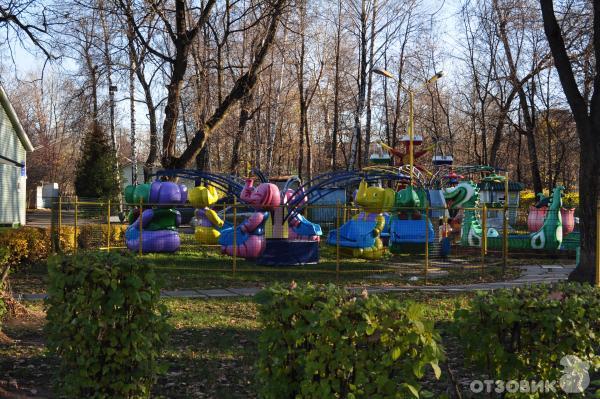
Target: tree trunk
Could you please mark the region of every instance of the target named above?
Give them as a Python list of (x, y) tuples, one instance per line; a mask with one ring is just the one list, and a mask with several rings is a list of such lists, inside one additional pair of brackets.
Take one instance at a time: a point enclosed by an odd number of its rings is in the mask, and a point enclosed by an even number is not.
[(341, 31), (341, 23), (342, 7), (341, 0), (339, 0), (338, 3), (337, 30), (336, 34), (335, 57), (335, 65), (334, 88), (333, 123), (331, 149), (331, 170), (337, 170), (337, 152), (339, 128), (339, 102), (340, 80), (340, 61)]
[[(528, 103), (528, 100), (523, 87), (517, 75), (517, 66), (514, 59), (506, 30), (507, 16), (502, 13), (498, 4), (498, 0), (494, 0), (493, 5), (499, 19), (499, 27), (498, 31), (502, 42), (509, 67), (510, 77), (513, 86), (517, 88), (517, 92), (519, 99), (519, 103), (525, 124), (525, 128), (523, 132), (527, 138), (529, 158), (531, 169), (531, 174), (535, 193), (543, 190), (539, 166), (535, 136), (535, 106), (532, 102), (531, 107)], [(533, 86), (531, 91), (535, 91), (535, 86)]]
[(172, 67), (171, 77), (167, 86), (167, 100), (163, 125), (163, 150), (162, 163), (164, 167), (168, 167), (175, 156), (177, 133), (177, 125), (179, 114), (179, 100), (188, 63), (188, 57), (190, 49), (190, 39), (187, 33), (186, 3), (185, 0), (175, 0), (175, 6), (176, 36), (174, 41), (175, 51), (175, 58)]
[(135, 59), (135, 55), (132, 49), (133, 47), (133, 32), (131, 28), (128, 28), (129, 56), (129, 85), (130, 107), (130, 142), (131, 148), (132, 170), (132, 177), (131, 182), (134, 186), (138, 183), (137, 179), (138, 173), (138, 161), (136, 137), (135, 99), (135, 75), (137, 67)]
[(210, 170), (210, 147), (207, 143), (202, 149), (199, 153), (196, 158), (196, 166), (197, 170), (207, 172), (211, 171)]
[(312, 179), (313, 170), (312, 149), (312, 140), (310, 135), (310, 131), (308, 121), (307, 110), (304, 114), (304, 121), (303, 123), (305, 131), (305, 135), (307, 154), (307, 172), (306, 176), (308, 181)]
[(92, 62), (91, 54), (85, 53), (86, 63), (90, 77), (90, 81), (92, 101), (92, 118), (94, 125), (94, 127), (99, 126), (99, 115), (98, 96), (97, 92), (98, 88), (98, 76), (97, 78), (98, 69), (96, 65)]
[[(108, 25), (106, 19), (106, 11), (104, 8), (104, 2), (100, 2), (99, 5), (100, 17), (103, 34), (103, 42), (104, 52), (103, 56), (106, 69), (106, 73), (109, 96), (110, 101), (109, 105), (110, 131), (111, 144), (113, 152), (115, 153), (115, 158), (117, 155), (117, 145), (115, 133), (114, 97), (114, 93), (112, 89), (113, 85), (112, 72), (112, 58), (110, 52), (110, 35)], [(114, 172), (118, 173), (118, 156), (117, 159), (117, 170)]]
[(522, 135), (518, 133), (518, 140), (517, 161), (517, 181), (523, 181), (522, 170), (521, 154), (522, 144)]
[(403, 74), (405, 62), (404, 58), (404, 46), (401, 52), (399, 64), (398, 69), (398, 78), (399, 82), (396, 86), (396, 100), (394, 116), (392, 131), (392, 141), (391, 146), (395, 148), (398, 144), (399, 140), (404, 133), (406, 133), (406, 128), (400, 132), (400, 128), (399, 126), (402, 121), (400, 117), (402, 109), (402, 94)]
[(365, 150), (363, 154), (363, 165), (367, 165), (370, 155), (369, 150), (371, 139), (372, 109), (371, 105), (372, 97), (373, 75), (374, 59), (374, 50), (376, 34), (377, 1), (378, 0), (373, 0), (372, 7), (371, 30), (369, 49), (369, 64), (367, 89), (366, 112), (365, 142)]
[[(279, 117), (281, 94), (283, 87), (283, 80), (285, 69), (285, 54), (282, 54), (282, 56), (279, 74), (277, 78), (275, 93), (275, 98), (271, 106), (269, 131), (267, 145), (267, 162), (266, 173), (271, 174), (273, 166), (273, 157), (277, 128), (277, 124)], [(283, 42), (285, 43), (287, 35), (287, 30), (285, 30), (283, 37)]]
[(362, 138), (362, 118), (365, 104), (367, 76), (367, 26), (368, 16), (366, 6), (366, 0), (361, 0), (360, 29), (360, 60), (358, 81), (359, 85), (356, 108), (354, 118), (354, 137), (353, 137), (348, 168), (349, 170), (353, 170), (356, 168), (356, 164), (360, 157)]
[(528, 154), (531, 167), (531, 174), (534, 191), (538, 193), (543, 191), (543, 187), (541, 177), (539, 166), (539, 161), (537, 153), (537, 148), (535, 134), (535, 112), (533, 106), (529, 107), (524, 90), (521, 87), (518, 91), (521, 109), (525, 124), (525, 128), (523, 132), (527, 140)]
[(223, 120), (234, 104), (249, 93), (256, 85), (261, 68), (266, 56), (274, 42), (275, 36), (282, 14), (287, 3), (287, 0), (276, 0), (270, 10), (270, 16), (268, 28), (254, 56), (253, 62), (245, 73), (237, 79), (229, 93), (217, 107), (216, 109), (203, 126), (201, 126), (190, 141), (190, 144), (179, 157), (166, 160), (163, 166), (167, 167), (184, 167), (193, 159), (194, 159), (204, 146), (208, 137), (212, 132)]
[[(383, 82), (384, 107), (385, 131), (386, 143), (391, 146), (391, 136), (389, 108), (387, 91), (388, 87), (388, 79), (384, 79)], [(384, 58), (384, 69), (388, 71), (388, 63), (387, 48), (385, 47), (383, 56)], [(386, 43), (390, 40), (386, 32), (386, 37), (385, 41)]]
[[(594, 87), (591, 103), (591, 107), (589, 111), (585, 100), (578, 87), (560, 28), (554, 12), (552, 1), (540, 0), (544, 25), (544, 30), (550, 46), (562, 87), (574, 117), (580, 142), (579, 192), (580, 226), (581, 237), (580, 246), (580, 265), (570, 274), (570, 279), (578, 281), (594, 282), (598, 278), (595, 268), (600, 249), (596, 247), (596, 241), (598, 214), (598, 204), (600, 189), (600, 126), (600, 72), (596, 69), (594, 80)], [(593, 44), (596, 60), (600, 59), (600, 0), (593, 0), (594, 22)]]
[(497, 159), (502, 141), (503, 132), (507, 117), (509, 111), (512, 104), (513, 99), (516, 94), (516, 90), (513, 89), (500, 109), (497, 123), (494, 132), (490, 154), (490, 165), (492, 166), (499, 167)]
[(248, 122), (251, 118), (251, 114), (249, 109), (252, 102), (252, 94), (250, 93), (241, 101), (239, 118), (238, 121), (238, 128), (235, 135), (233, 144), (231, 162), (230, 161), (229, 172), (234, 175), (238, 170), (239, 165), (240, 161), (240, 156), (239, 152), (241, 143), (244, 136), (245, 130)]
[[(572, 272), (570, 279), (577, 281), (595, 282), (597, 256), (600, 248), (596, 248), (596, 241), (600, 185), (600, 109), (593, 114), (589, 126), (578, 130), (582, 150), (580, 154), (579, 185), (580, 243), (580, 265)], [(589, 171), (596, 171), (594, 174)]]
[(139, 81), (143, 89), (145, 102), (148, 110), (150, 149), (144, 165), (144, 180), (147, 181), (158, 158), (158, 125), (156, 115), (156, 108), (152, 96), (152, 92), (150, 86), (143, 75), (143, 71), (137, 68), (136, 73)]
[(133, 0), (127, 0), (127, 4), (120, 0), (119, 4), (125, 15), (127, 22), (127, 30), (129, 53), (135, 65), (135, 73), (140, 84), (144, 92), (144, 98), (148, 113), (150, 146), (148, 156), (144, 164), (144, 180), (147, 182), (158, 157), (158, 127), (156, 115), (156, 109), (152, 95), (151, 86), (144, 72), (144, 60), (145, 54), (149, 51), (147, 47), (143, 47), (139, 54), (135, 44), (136, 32), (135, 18), (133, 10)]
[[(303, 176), (304, 149), (305, 133), (304, 125), (306, 118), (306, 111), (303, 99), (301, 98), (300, 102), (299, 111), (300, 115), (299, 116), (299, 124), (298, 128), (299, 142), (299, 150), (297, 168), (297, 173), (300, 178), (304, 177)], [(304, 86), (301, 82), (302, 78), (299, 82), (299, 88)]]
[(401, 86), (404, 74), (403, 74), (405, 62), (405, 51), (410, 37), (411, 29), (411, 20), (410, 15), (406, 24), (406, 28), (403, 37), (399, 58), (398, 71), (397, 75), (400, 83), (396, 85), (396, 100), (394, 116), (392, 127), (392, 134), (391, 143), (387, 143), (393, 147), (396, 147), (398, 140), (398, 128), (400, 120), (401, 102), (401, 96), (402, 88)]
[(299, 177), (302, 178), (303, 174), (304, 149), (305, 133), (305, 127), (307, 107), (306, 100), (306, 93), (304, 83), (305, 51), (305, 22), (306, 4), (303, 0), (299, 5), (300, 9), (300, 24), (299, 28), (300, 42), (300, 49), (299, 58), (297, 66), (297, 78), (299, 102), (299, 123), (298, 127), (299, 147), (299, 151), (297, 171)]

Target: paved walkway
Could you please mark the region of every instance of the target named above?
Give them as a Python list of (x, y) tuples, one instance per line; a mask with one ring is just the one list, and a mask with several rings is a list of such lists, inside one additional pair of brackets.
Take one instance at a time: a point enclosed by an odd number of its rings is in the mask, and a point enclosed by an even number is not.
[[(420, 285), (412, 286), (408, 285), (398, 286), (366, 286), (367, 290), (371, 293), (385, 293), (418, 291), (433, 292), (461, 292), (483, 290), (489, 290), (514, 287), (540, 283), (551, 283), (566, 280), (569, 274), (574, 268), (574, 266), (555, 265), (533, 265), (531, 266), (522, 266), (522, 275), (518, 278), (511, 281), (460, 285), (444, 285), (426, 286)], [(231, 297), (252, 297), (262, 289), (258, 287), (252, 287), (250, 288), (233, 288), (201, 289), (162, 291), (162, 296), (168, 298), (202, 298), (200, 299)], [(44, 299), (47, 294), (22, 294), (16, 296), (20, 300), (31, 301)], [(352, 290), (362, 290), (364, 287), (351, 287)]]

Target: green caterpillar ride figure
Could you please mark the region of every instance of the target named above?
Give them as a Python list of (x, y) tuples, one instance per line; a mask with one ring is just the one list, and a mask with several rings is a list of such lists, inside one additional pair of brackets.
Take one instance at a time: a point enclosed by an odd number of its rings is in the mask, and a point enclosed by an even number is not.
[[(508, 236), (508, 249), (525, 249), (558, 250), (562, 241), (562, 224), (560, 211), (562, 204), (562, 194), (564, 187), (558, 186), (553, 190), (550, 202), (542, 227), (537, 231), (529, 234)], [(479, 190), (473, 181), (464, 181), (453, 187), (444, 190), (444, 197), (451, 204), (451, 208), (465, 208), (461, 231), (461, 245), (481, 247), (482, 229), (478, 210), (473, 209), (479, 207)], [(502, 249), (503, 243), (503, 238), (496, 229), (490, 228), (487, 231), (487, 247), (491, 249)]]

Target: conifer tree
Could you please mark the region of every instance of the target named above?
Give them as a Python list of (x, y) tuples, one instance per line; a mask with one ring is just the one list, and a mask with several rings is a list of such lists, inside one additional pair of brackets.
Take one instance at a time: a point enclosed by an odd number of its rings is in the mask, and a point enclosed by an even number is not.
[(116, 157), (101, 126), (95, 123), (84, 139), (82, 147), (82, 155), (77, 165), (75, 183), (75, 189), (76, 193), (79, 197), (102, 198), (108, 199), (117, 197), (119, 193), (118, 179), (115, 173), (115, 169)]

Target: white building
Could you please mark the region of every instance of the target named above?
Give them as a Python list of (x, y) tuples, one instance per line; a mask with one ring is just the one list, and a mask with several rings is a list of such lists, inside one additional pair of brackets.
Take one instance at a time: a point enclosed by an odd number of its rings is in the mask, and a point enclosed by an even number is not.
[(4, 90), (0, 84), (0, 225), (8, 225), (12, 226), (25, 225), (26, 219), (26, 153), (33, 151), (33, 147), (18, 118)]
[[(121, 180), (123, 188), (128, 186), (132, 184), (133, 178), (133, 166), (132, 162), (128, 162), (121, 166)], [(137, 183), (139, 184), (144, 183), (144, 162), (137, 162)], [(154, 167), (153, 170), (154, 172)]]

